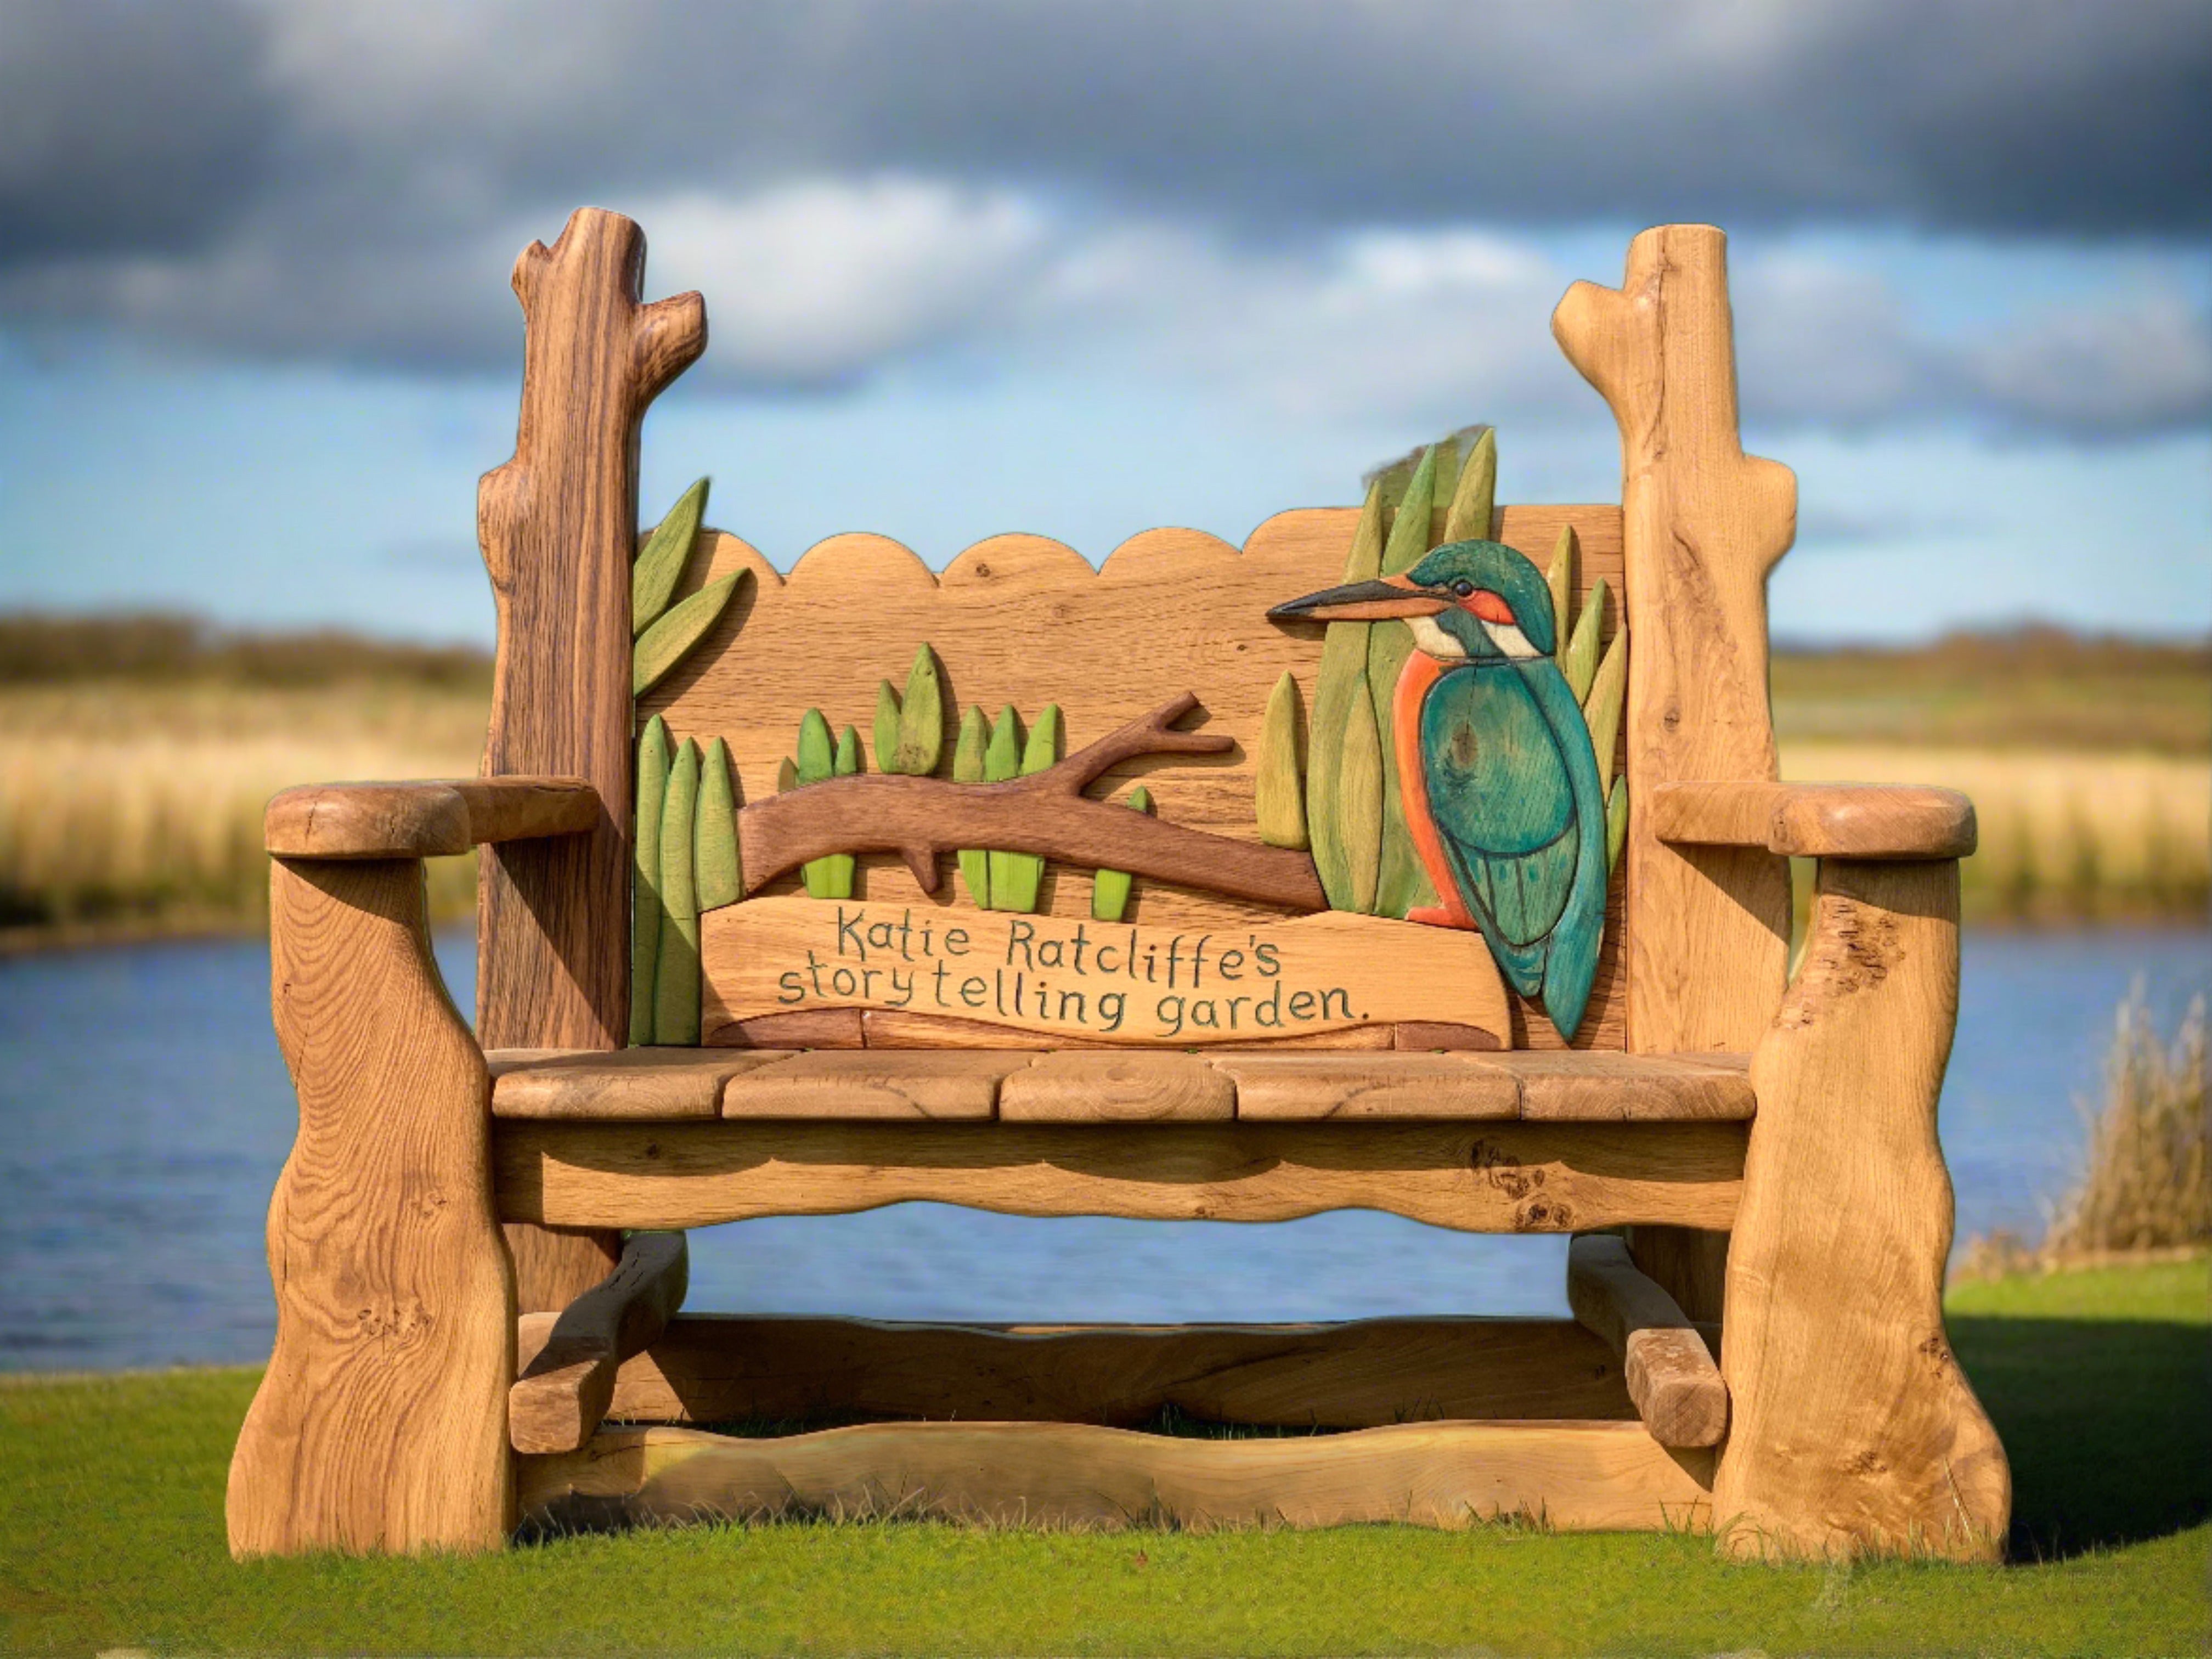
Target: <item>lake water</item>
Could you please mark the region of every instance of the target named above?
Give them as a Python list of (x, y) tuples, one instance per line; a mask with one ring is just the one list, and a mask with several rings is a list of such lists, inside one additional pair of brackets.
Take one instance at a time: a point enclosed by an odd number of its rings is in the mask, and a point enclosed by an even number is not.
[[(0, 959), (0, 1369), (64, 1370), (251, 1361), (266, 1358), (274, 1328), (262, 1232), (268, 1195), (292, 1138), (295, 1108), (269, 1024), (267, 950), (257, 941), (189, 941)], [(1015, 1218), (910, 1204), (847, 1217), (770, 1218), (693, 1232), (690, 1307), (705, 1310), (972, 1320), (1291, 1320), (1424, 1312), (1564, 1314), (1564, 1239), (1463, 1236), (1375, 1213), (1340, 1212), (1267, 1226)], [(1959, 1194), (1960, 1236), (2005, 1225), (2032, 1235), (2076, 1167), (2083, 1139), (2075, 1100), (2094, 1093), (2115, 1006), (2140, 977), (2166, 1030), (2192, 996), (2212, 988), (2212, 932), (2103, 931), (1968, 935), (1960, 1032), (1941, 1112), (1941, 1131)], [(471, 939), (463, 933), (440, 938), (440, 954), (461, 1006), (472, 1003)]]

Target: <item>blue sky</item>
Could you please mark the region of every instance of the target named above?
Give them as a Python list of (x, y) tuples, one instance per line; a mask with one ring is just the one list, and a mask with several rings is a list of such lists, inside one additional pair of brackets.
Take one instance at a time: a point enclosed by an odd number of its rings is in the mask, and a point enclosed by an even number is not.
[(0, 272), (0, 606), (189, 608), (246, 625), (337, 623), (390, 635), (489, 641), (492, 613), (472, 542), (475, 477), (511, 452), (521, 321), (505, 281), (515, 251), (586, 200), (632, 213), (651, 238), (647, 295), (702, 289), (713, 343), (646, 425), (645, 516), (702, 471), (716, 480), (711, 517), (786, 564), (821, 536), (857, 527), (899, 536), (934, 562), (1005, 529), (1055, 534), (1095, 558), (1152, 524), (1188, 523), (1239, 540), (1272, 510), (1355, 500), (1363, 471), (1443, 430), (1494, 421), (1508, 500), (1611, 499), (1619, 489), (1611, 418), (1549, 340), (1548, 311), (1570, 280), (1613, 281), (1641, 223), (1696, 216), (1730, 228), (1747, 445), (1799, 471), (1802, 534), (1771, 593), (1777, 633), (1800, 639), (1903, 639), (2030, 617), (2160, 635), (2212, 629), (2212, 127), (2203, 111), (2212, 25), (2200, 7), (1821, 3), (1618, 8), (1186, 6), (438, 6), (1, 2)]

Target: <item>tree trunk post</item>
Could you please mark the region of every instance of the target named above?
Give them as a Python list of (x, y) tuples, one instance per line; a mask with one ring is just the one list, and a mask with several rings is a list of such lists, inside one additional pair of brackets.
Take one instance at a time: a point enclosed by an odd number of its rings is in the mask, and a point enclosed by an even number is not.
[(482, 852), (477, 1033), (484, 1048), (618, 1048), (627, 1036), (633, 743), (629, 581), (637, 535), (638, 429), (647, 405), (706, 345), (704, 302), (696, 292), (641, 305), (645, 236), (633, 221), (599, 209), (578, 210), (551, 249), (534, 242), (520, 254), (513, 277), (526, 319), (526, 364), (515, 455), (479, 485), (479, 539), (496, 600), (499, 635), (483, 773), (581, 776), (598, 789), (605, 815), (592, 834), (489, 846)]

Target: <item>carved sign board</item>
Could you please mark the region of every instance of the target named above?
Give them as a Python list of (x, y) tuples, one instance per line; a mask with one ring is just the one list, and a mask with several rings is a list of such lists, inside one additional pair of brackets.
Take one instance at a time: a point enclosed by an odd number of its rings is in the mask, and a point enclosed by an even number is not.
[(1053, 1036), (1181, 1048), (1212, 1043), (1248, 1044), (1377, 1024), (1425, 1021), (1478, 1027), (1503, 1036), (1510, 1028), (1504, 989), (1480, 937), (1475, 933), (1335, 911), (1212, 930), (1180, 930), (933, 905), (778, 896), (744, 902), (705, 915), (708, 1024), (841, 1009), (884, 1010), (996, 1024)]

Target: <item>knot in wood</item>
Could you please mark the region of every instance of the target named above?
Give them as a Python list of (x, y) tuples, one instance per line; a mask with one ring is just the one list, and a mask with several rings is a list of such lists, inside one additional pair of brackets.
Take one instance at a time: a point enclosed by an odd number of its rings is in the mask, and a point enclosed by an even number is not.
[(384, 1306), (372, 1304), (358, 1310), (357, 1326), (361, 1338), (370, 1341), (411, 1347), (428, 1338), (435, 1323), (435, 1316), (419, 1302), (411, 1301)]
[[(1571, 1229), (1573, 1212), (1570, 1205), (1549, 1196), (1538, 1196), (1519, 1206), (1515, 1211), (1513, 1223), (1516, 1231), (1524, 1232), (1566, 1231)], [(1540, 1184), (1544, 1171), (1532, 1171), (1536, 1183)]]

